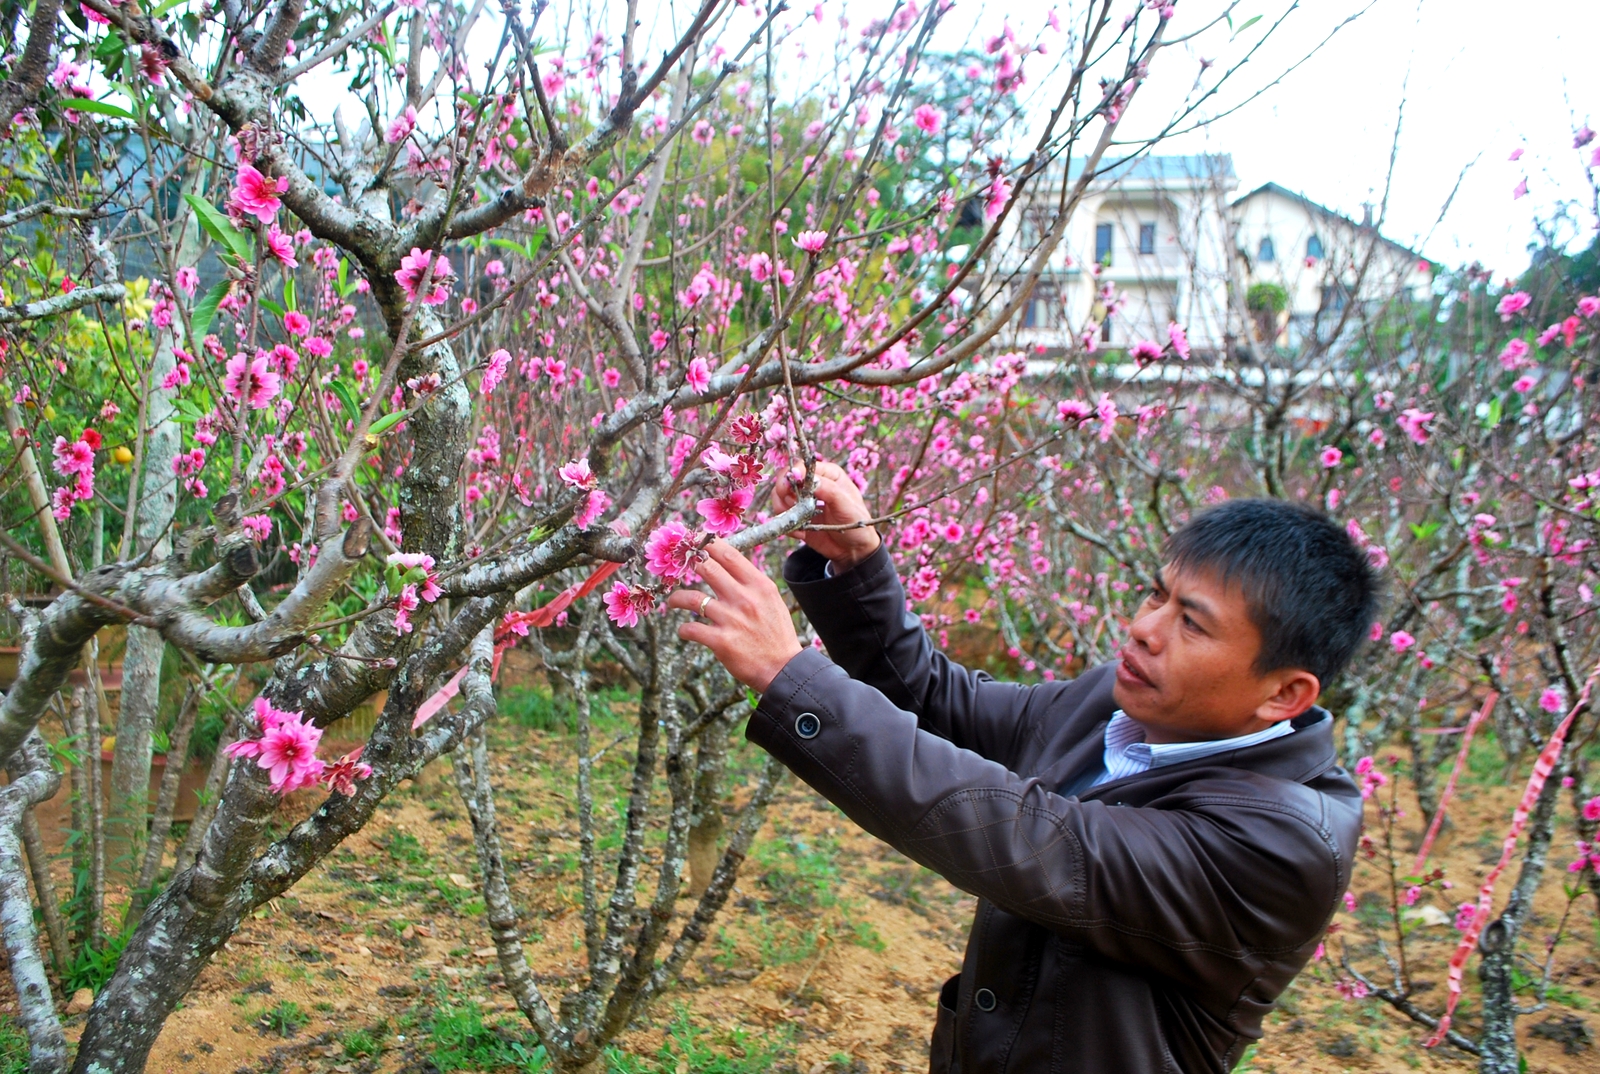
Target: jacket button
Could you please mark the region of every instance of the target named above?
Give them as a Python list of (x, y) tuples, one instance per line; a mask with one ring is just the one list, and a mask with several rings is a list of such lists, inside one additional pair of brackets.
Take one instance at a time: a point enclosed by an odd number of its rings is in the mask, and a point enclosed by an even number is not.
[(819, 717), (811, 712), (803, 712), (797, 718), (795, 724), (795, 732), (802, 739), (809, 740), (814, 738), (819, 734), (821, 725)]
[(974, 994), (974, 1003), (979, 1010), (986, 1012), (993, 1011), (998, 1003), (995, 995), (989, 988), (981, 988)]

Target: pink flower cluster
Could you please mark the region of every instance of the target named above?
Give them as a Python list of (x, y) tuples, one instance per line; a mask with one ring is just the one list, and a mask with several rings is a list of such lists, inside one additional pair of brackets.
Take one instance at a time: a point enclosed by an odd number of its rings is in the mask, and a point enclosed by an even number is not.
[(387, 561), (391, 574), (389, 581), (399, 583), (398, 595), (394, 598), (396, 605), (395, 628), (397, 636), (409, 633), (415, 628), (409, 616), (421, 607), (422, 603), (433, 603), (443, 594), (434, 574), (435, 561), (432, 556), (424, 553), (397, 553), (389, 554)]
[(611, 505), (611, 498), (605, 491), (598, 488), (598, 480), (592, 471), (587, 460), (581, 458), (567, 463), (558, 470), (558, 475), (565, 486), (571, 490), (588, 493), (582, 505), (574, 515), (572, 523), (580, 528), (588, 528)]
[[(722, 487), (716, 494), (699, 498), (695, 511), (704, 519), (704, 533), (692, 530), (681, 521), (671, 520), (658, 527), (644, 542), (645, 568), (660, 581), (653, 586), (633, 586), (618, 580), (603, 599), (610, 619), (621, 626), (633, 626), (656, 605), (659, 591), (694, 580), (694, 567), (702, 558), (706, 534), (727, 535), (740, 529), (753, 503), (755, 488), (765, 477), (765, 464), (757, 450), (769, 439), (767, 417), (745, 413), (728, 424), (729, 438), (739, 450), (732, 454), (714, 442), (701, 453), (700, 461)], [(574, 487), (584, 487), (574, 482), (590, 479), (587, 463), (573, 462), (561, 470), (562, 479)]]
[[(395, 273), (395, 280), (402, 289), (408, 301), (415, 301), (425, 271), (429, 264), (431, 254), (413, 246), (409, 254), (402, 257), (400, 270)], [(429, 291), (423, 299), (425, 305), (441, 305), (449, 299), (449, 284), (456, 276), (448, 259), (441, 254), (434, 258)]]
[(371, 777), (371, 767), (359, 762), (360, 748), (346, 755), (329, 766), (315, 756), (323, 731), (314, 725), (305, 723), (303, 713), (275, 709), (264, 697), (257, 697), (254, 707), (260, 738), (242, 738), (228, 746), (225, 751), (228, 756), (254, 758), (258, 767), (269, 772), (271, 789), (282, 796), (322, 782), (338, 793), (349, 796), (355, 793), (355, 780)]
[(78, 440), (70, 442), (60, 435), (56, 438), (53, 449), (55, 460), (52, 465), (58, 474), (75, 479), (71, 485), (57, 488), (52, 497), (52, 514), (59, 521), (69, 517), (73, 504), (93, 498), (95, 490), (94, 479), (94, 454), (102, 440), (96, 431), (88, 428)]
[(1377, 768), (1372, 756), (1362, 757), (1358, 762), (1355, 769), (1356, 775), (1360, 778), (1361, 792), (1363, 799), (1370, 798), (1375, 791), (1386, 785), (1389, 781), (1387, 775)]

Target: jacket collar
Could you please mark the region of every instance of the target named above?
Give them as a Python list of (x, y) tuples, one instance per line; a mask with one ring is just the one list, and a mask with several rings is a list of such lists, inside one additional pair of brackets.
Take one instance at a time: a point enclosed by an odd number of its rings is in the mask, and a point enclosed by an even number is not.
[[(1170, 765), (1099, 785), (1081, 797), (1098, 797), (1103, 789), (1120, 787), (1156, 775), (1181, 774), (1208, 766), (1241, 769), (1298, 783), (1307, 782), (1337, 766), (1332, 715), (1318, 705), (1292, 720), (1296, 732), (1265, 743)], [(1071, 701), (1074, 712), (1058, 726), (1043, 755), (1051, 759), (1038, 773), (1041, 781), (1054, 789), (1093, 765), (1099, 765), (1104, 748), (1103, 731), (1117, 707), (1113, 699), (1115, 661), (1087, 670), (1073, 685), (1084, 692)]]
[(1188, 761), (1173, 764), (1102, 784), (1083, 794), (1082, 798), (1100, 798), (1107, 789), (1116, 790), (1159, 775), (1165, 780), (1207, 768), (1230, 768), (1297, 783), (1307, 783), (1338, 765), (1333, 742), (1333, 717), (1321, 706), (1314, 706), (1292, 721), (1295, 733), (1266, 742), (1232, 751), (1224, 751)]

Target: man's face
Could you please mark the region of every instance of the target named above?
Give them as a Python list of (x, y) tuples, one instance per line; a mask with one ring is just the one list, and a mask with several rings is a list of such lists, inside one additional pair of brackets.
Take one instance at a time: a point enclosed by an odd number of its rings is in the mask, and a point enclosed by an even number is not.
[(1261, 646), (1261, 634), (1250, 616), (1243, 591), (1237, 583), (1225, 586), (1207, 571), (1180, 571), (1169, 564), (1160, 571), (1154, 588), (1140, 605), (1130, 626), (1115, 680), (1113, 699), (1124, 712), (1143, 726), (1151, 743), (1211, 740), (1251, 733), (1298, 714), (1314, 702), (1319, 688), (1316, 678), (1303, 670), (1285, 669), (1259, 676), (1253, 667)]

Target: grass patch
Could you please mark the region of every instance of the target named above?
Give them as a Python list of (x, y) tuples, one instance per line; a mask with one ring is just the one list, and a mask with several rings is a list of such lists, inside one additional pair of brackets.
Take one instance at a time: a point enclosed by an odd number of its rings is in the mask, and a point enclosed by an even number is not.
[(434, 1011), (424, 1024), (423, 1030), (430, 1039), (432, 1064), (443, 1074), (461, 1070), (482, 1071), (515, 1070), (536, 1074), (548, 1066), (543, 1047), (536, 1045), (525, 1034), (501, 1025), (486, 1025), (480, 1007), (475, 1002), (461, 1005), (442, 1007)]
[(386, 1035), (386, 1025), (380, 1024), (372, 1028), (360, 1028), (346, 1032), (339, 1038), (343, 1054), (350, 1059), (361, 1059), (375, 1057), (381, 1053), (384, 1046), (383, 1042)]
[(25, 1074), (29, 1067), (30, 1053), (30, 1046), (26, 1036), (10, 1015), (0, 1015), (0, 1074)]
[(294, 1001), (282, 1001), (263, 1013), (257, 1023), (264, 1031), (276, 1033), (285, 1038), (292, 1037), (309, 1022), (310, 1016)]
[(792, 1027), (786, 1027), (760, 1035), (746, 1029), (708, 1029), (696, 1027), (685, 1009), (678, 1008), (661, 1046), (653, 1056), (638, 1056), (613, 1050), (606, 1055), (611, 1074), (676, 1074), (680, 1071), (690, 1071), (696, 1074), (764, 1074), (791, 1052)]
[(501, 691), (498, 701), (498, 714), (518, 726), (537, 731), (570, 731), (576, 728), (577, 711), (569, 699), (556, 699), (548, 688), (536, 686), (512, 686)]

